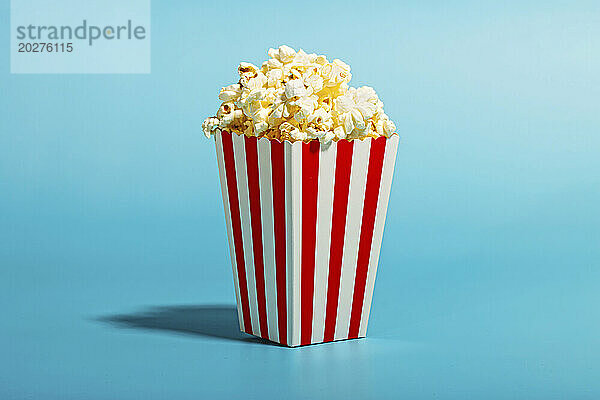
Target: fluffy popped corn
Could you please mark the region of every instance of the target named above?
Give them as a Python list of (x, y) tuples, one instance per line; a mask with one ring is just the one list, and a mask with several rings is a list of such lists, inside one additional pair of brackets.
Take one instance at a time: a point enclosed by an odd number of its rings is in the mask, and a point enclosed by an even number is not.
[(350, 67), (339, 59), (329, 62), (324, 55), (308, 54), (301, 49), (297, 52), (291, 47), (285, 45), (267, 51), (269, 58), (260, 68), (244, 61), (238, 66), (239, 82), (222, 88), (218, 96), (222, 103), (216, 115), (205, 120), (202, 125), (203, 132), (208, 137), (219, 129), (245, 135), (292, 141), (307, 141), (315, 139), (325, 143), (341, 139), (359, 139), (369, 137), (390, 136), (395, 133), (396, 127), (383, 110), (383, 105), (373, 88), (366, 86), (358, 88), (348, 87), (351, 76)]

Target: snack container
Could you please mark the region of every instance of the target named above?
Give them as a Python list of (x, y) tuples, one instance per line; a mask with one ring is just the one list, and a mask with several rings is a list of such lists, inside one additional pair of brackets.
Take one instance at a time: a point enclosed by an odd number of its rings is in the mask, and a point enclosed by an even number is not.
[(215, 134), (216, 150), (233, 273), (239, 322), (241, 331), (291, 347), (347, 339), (364, 337), (366, 333), (399, 137), (395, 134), (389, 138), (383, 137), (349, 141), (342, 140), (325, 145), (316, 140), (308, 142), (293, 142), (251, 137), (223, 131)]

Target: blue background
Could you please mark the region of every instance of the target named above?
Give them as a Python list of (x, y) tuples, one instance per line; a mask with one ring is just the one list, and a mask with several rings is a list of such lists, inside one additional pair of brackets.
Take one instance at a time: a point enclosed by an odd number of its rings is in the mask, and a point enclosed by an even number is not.
[[(0, 398), (120, 399), (277, 398), (598, 399), (600, 392), (600, 8), (597, 1), (483, 2), (478, 1), (389, 3), (353, 2), (220, 2), (219, 3), (152, 1), (152, 73), (147, 75), (9, 75), (9, 39), (1, 40), (0, 138)], [(352, 66), (354, 86), (369, 84), (376, 89), (402, 134), (367, 339), (291, 349), (259, 343), (235, 332), (234, 294), (213, 144), (200, 134), (201, 119), (216, 112), (218, 88), (235, 81), (238, 61), (263, 62), (267, 49), (283, 43), (340, 58)], [(8, 36), (9, 4), (2, 3), (0, 25)]]

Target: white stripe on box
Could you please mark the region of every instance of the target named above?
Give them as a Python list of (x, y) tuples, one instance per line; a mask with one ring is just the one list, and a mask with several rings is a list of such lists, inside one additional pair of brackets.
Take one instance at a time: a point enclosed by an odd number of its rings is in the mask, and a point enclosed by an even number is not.
[(248, 291), (249, 305), (252, 329), (251, 331), (255, 336), (260, 336), (260, 325), (258, 315), (258, 311), (256, 289), (252, 237), (249, 203), (245, 147), (245, 135), (232, 134), (234, 153), (236, 168), (237, 185), (240, 209), (244, 255), (246, 266), (245, 268)]
[(391, 187), (397, 150), (399, 139), (399, 135), (394, 135), (387, 140), (383, 165), (380, 189), (374, 227), (372, 245), (369, 261), (369, 265), (365, 290), (365, 294), (359, 331), (359, 337), (365, 337), (366, 333), (371, 306), (380, 251), (387, 211), (388, 203)]
[(217, 161), (222, 194), (225, 217), (225, 222), (229, 244), (230, 256), (232, 268), (235, 294), (236, 298), (238, 318), (240, 330), (244, 332), (244, 320), (243, 320), (239, 286), (236, 262), (234, 245), (232, 231), (232, 221), (230, 213), (230, 206), (228, 196), (228, 189), (223, 154), (222, 136), (220, 132), (216, 132), (214, 136), (215, 140)]
[[(287, 205), (291, 206), (288, 210), (290, 222), (288, 230), (290, 234), (288, 244), (289, 251), (291, 251), (291, 257), (288, 266), (288, 276), (290, 280), (288, 287), (288, 296), (290, 300), (288, 310), (288, 317), (291, 322), (288, 333), (290, 346), (298, 346), (300, 343), (300, 329), (301, 317), (300, 313), (301, 287), (301, 279), (300, 275), (301, 263), (302, 231), (301, 232), (302, 210), (302, 193), (301, 189), (302, 175), (302, 146), (303, 142), (298, 142), (290, 143), (286, 142), (286, 189), (289, 189)], [(290, 186), (287, 186), (287, 180), (289, 176)]]
[(333, 144), (326, 148), (322, 146), (320, 151), (319, 168), (318, 200), (317, 217), (316, 250), (315, 278), (313, 312), (313, 318), (312, 341), (316, 343), (323, 341), (325, 322), (330, 249), (332, 217), (335, 170), (337, 151), (337, 146)]
[(334, 340), (344, 339), (348, 337), (355, 279), (364, 201), (371, 143), (372, 139), (362, 140), (355, 140), (354, 145), (349, 192), (349, 197), (345, 233), (345, 240), (343, 254), (336, 324)]
[(267, 139), (263, 138), (258, 141), (258, 148), (259, 182), (261, 202), (261, 216), (263, 239), (264, 271), (265, 277), (265, 285), (267, 312), (267, 316), (269, 339), (275, 342), (279, 341), (277, 305), (276, 270), (274, 243), (274, 226), (272, 188), (271, 155), (271, 142)]
[[(294, 316), (293, 309), (293, 246), (293, 223), (292, 212), (293, 208), (292, 185), (292, 157), (291, 144), (285, 140), (284, 145), (285, 184), (285, 195), (286, 233), (286, 296), (287, 324), (287, 345), (292, 346), (292, 342), (293, 320)], [(278, 188), (273, 188), (276, 190), (282, 190)]]

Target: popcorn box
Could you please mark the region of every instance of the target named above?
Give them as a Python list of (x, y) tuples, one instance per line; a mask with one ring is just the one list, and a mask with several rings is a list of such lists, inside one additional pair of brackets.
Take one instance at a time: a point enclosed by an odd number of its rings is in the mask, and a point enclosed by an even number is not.
[(241, 331), (291, 347), (347, 339), (365, 337), (398, 144), (399, 135), (350, 141), (341, 140), (326, 146), (315, 140), (307, 143), (273, 140), (234, 134), (225, 131), (214, 134), (233, 273), (239, 322)]

